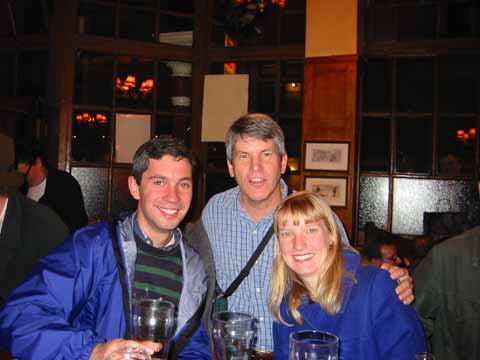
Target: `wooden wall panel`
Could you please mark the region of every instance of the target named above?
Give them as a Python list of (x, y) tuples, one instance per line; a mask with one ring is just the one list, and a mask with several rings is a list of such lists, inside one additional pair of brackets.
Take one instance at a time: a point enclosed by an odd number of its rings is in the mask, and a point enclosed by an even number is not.
[[(346, 208), (333, 208), (342, 220), (348, 233), (352, 236), (354, 216), (354, 204), (356, 179), (355, 174), (356, 154), (356, 116), (357, 82), (357, 56), (333, 56), (331, 57), (311, 58), (306, 60), (304, 83), (303, 132), (303, 153), (305, 148), (305, 142), (312, 141), (345, 141), (350, 143), (349, 168), (347, 172), (317, 171), (306, 171), (302, 169), (302, 187), (306, 176), (325, 177), (348, 177), (347, 204)], [(305, 160), (305, 153), (301, 155)]]

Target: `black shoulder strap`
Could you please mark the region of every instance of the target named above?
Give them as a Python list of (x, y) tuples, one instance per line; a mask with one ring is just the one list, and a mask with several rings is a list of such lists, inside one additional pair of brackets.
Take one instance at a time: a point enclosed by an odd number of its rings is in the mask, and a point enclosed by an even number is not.
[(239, 274), (226, 290), (222, 293), (221, 297), (226, 298), (232, 295), (241, 283), (249, 274), (253, 266), (258, 258), (261, 254), (268, 243), (273, 234), (274, 230), (272, 224), (267, 232), (248, 261), (244, 268), (241, 270)]
[[(274, 231), (273, 224), (272, 224), (267, 232), (248, 261), (244, 268), (241, 270), (239, 274), (226, 290), (218, 295), (217, 298), (227, 298), (232, 295), (241, 283), (249, 274), (253, 266), (258, 258), (261, 254), (268, 243), (272, 236)], [(292, 193), (291, 189), (288, 187), (287, 192), (288, 195)]]
[(129, 340), (131, 337), (130, 318), (129, 301), (130, 303), (128, 289), (126, 281), (126, 270), (122, 259), (119, 242), (117, 227), (119, 219), (115, 216), (111, 216), (109, 220), (110, 229), (113, 249), (116, 260), (119, 276), (119, 280), (121, 285), (122, 291), (122, 298), (124, 315), (126, 326), (124, 338)]

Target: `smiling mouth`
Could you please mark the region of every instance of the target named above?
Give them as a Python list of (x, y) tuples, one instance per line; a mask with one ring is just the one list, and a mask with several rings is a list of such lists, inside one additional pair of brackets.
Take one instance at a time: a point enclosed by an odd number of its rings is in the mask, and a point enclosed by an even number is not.
[(168, 215), (176, 215), (179, 211), (179, 209), (172, 209), (162, 208), (158, 208), (159, 210)]
[(295, 260), (300, 261), (305, 261), (310, 259), (313, 258), (314, 255), (312, 254), (304, 254), (306, 255), (301, 255), (293, 256)]

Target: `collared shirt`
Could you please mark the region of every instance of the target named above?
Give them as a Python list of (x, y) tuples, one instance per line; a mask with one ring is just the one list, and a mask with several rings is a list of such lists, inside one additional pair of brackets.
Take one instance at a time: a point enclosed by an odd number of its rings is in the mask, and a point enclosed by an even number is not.
[[(133, 222), (133, 229), (136, 235), (147, 244), (153, 247), (154, 247), (154, 243), (153, 242), (143, 231), (140, 226), (138, 222), (138, 215), (135, 211)], [(177, 228), (173, 230), (171, 239), (169, 241), (162, 249), (166, 251), (170, 250), (172, 247), (178, 245), (182, 238), (182, 234), (181, 229)]]
[[(243, 268), (272, 224), (273, 220), (273, 211), (256, 223), (252, 221), (242, 207), (240, 201), (240, 189), (238, 186), (216, 195), (208, 202), (202, 213), (202, 221), (209, 237), (212, 247), (216, 270), (218, 284), (224, 291), (231, 284)], [(228, 307), (230, 311), (243, 312), (253, 315), (258, 321), (256, 350), (273, 351), (272, 318), (268, 308), (268, 301), (272, 266), (274, 254), (274, 241), (270, 241), (256, 262), (248, 276), (228, 299)], [(340, 233), (343, 241), (348, 243), (348, 239), (341, 223), (337, 217)], [(282, 179), (281, 184), (283, 198), (287, 196), (287, 186)]]

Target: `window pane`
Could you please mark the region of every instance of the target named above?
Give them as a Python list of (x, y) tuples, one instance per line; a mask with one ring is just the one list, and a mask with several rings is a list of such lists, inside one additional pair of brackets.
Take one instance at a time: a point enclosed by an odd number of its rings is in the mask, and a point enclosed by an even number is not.
[(460, 2), (456, 3), (447, 3), (447, 9), (445, 13), (446, 19), (446, 37), (467, 37), (473, 35), (470, 24), (473, 10), (473, 4), (469, 2)]
[(115, 35), (115, 8), (112, 6), (107, 6), (93, 3), (89, 1), (81, 1), (80, 5), (79, 5), (77, 29), (79, 34), (83, 34), (83, 33), (101, 36), (112, 37)]
[(364, 105), (363, 112), (391, 112), (391, 97), (392, 65), (391, 60), (370, 58), (367, 62), (365, 77), (364, 98)]
[(104, 112), (78, 110), (74, 112), (71, 148), (71, 158), (76, 161), (97, 162), (108, 162), (110, 157), (110, 132), (111, 114)]
[(117, 74), (115, 79), (116, 89), (116, 96), (117, 106), (121, 107), (151, 109), (153, 105), (154, 78), (153, 73), (153, 61), (150, 59), (125, 56), (118, 57)]
[(43, 8), (41, 1), (17, 0), (15, 1), (9, 1), (12, 9), (17, 35), (23, 35), (47, 32), (48, 10)]
[(420, 173), (431, 174), (432, 155), (432, 118), (397, 118), (397, 141), (396, 164), (397, 172)]
[(131, 174), (131, 168), (114, 168), (113, 171), (112, 198), (111, 212), (114, 214), (118, 214), (123, 212), (135, 210), (137, 205), (137, 201), (132, 198), (128, 189), (128, 178)]
[(259, 82), (258, 85), (258, 111), (265, 113), (271, 113), (275, 112), (275, 83), (269, 82)]
[(399, 59), (397, 62), (397, 70), (398, 112), (431, 112), (433, 108), (433, 59)]
[(119, 36), (122, 38), (143, 41), (155, 41), (155, 12), (133, 8), (125, 7), (120, 7), (120, 25)]
[(379, 171), (386, 172), (390, 170), (390, 119), (386, 118), (364, 118), (363, 120), (361, 158), (361, 170), (370, 171)]
[(376, 226), (387, 230), (388, 212), (389, 183), (389, 179), (385, 177), (374, 177), (360, 176), (359, 209), (359, 221), (358, 225), (359, 229), (363, 228), (367, 222), (374, 222)]
[(174, 123), (173, 116), (171, 115), (158, 115), (157, 117), (155, 129), (155, 136), (166, 135), (172, 135), (174, 130)]
[(455, 176), (464, 175), (473, 176), (474, 172), (475, 157), (475, 147), (477, 131), (475, 118), (440, 117), (438, 133), (438, 142), (437, 146), (438, 152), (438, 165), (439, 173), (443, 175)]
[(172, 16), (164, 15), (160, 15), (159, 24), (160, 33), (182, 32), (187, 31), (193, 31), (193, 18), (183, 17)]
[(304, 65), (303, 62), (296, 63), (292, 62), (286, 62), (282, 64), (282, 77), (287, 78), (296, 78), (300, 79), (303, 78), (304, 69)]
[(120, 0), (120, 4), (133, 5), (133, 6), (142, 7), (152, 8), (155, 9), (157, 5), (157, 0)]
[(166, 62), (160, 62), (158, 65), (158, 78), (157, 97), (158, 95), (157, 103), (158, 109), (161, 110), (167, 111), (172, 108), (171, 97), (171, 86), (172, 88), (171, 79), (172, 69), (168, 66)]
[(107, 207), (108, 181), (108, 168), (99, 168), (91, 167), (87, 168), (77, 167), (72, 167), (71, 173), (77, 180), (81, 186), (83, 197), (84, 197), (85, 207), (90, 222), (106, 218), (108, 214)]
[(300, 162), (302, 138), (301, 136), (302, 132), (302, 118), (282, 118), (279, 120), (279, 124), (283, 131), (285, 135), (285, 144), (289, 159), (290, 160), (295, 161), (292, 159), (296, 159), (297, 165), (292, 164), (288, 166), (292, 167), (296, 167), (296, 169), (291, 169), (295, 171), (299, 170), (299, 162)]
[(18, 96), (45, 96), (46, 92), (48, 68), (48, 51), (39, 51), (37, 52), (26, 52), (19, 55), (18, 86)]
[(392, 233), (419, 235), (423, 233), (423, 216), (424, 212), (466, 211), (471, 203), (470, 185), (464, 181), (440, 180), (406, 179), (396, 178), (394, 182)]
[(437, 9), (436, 5), (419, 3), (421, 5), (407, 6), (397, 6), (398, 30), (398, 40), (410, 40), (431, 39), (435, 38), (436, 15)]
[(104, 105), (110, 106), (112, 104), (113, 92), (113, 57), (109, 55), (105, 55), (89, 53), (78, 51), (76, 57), (75, 90), (74, 88), (75, 104)]
[(281, 112), (294, 113), (301, 113), (302, 109), (302, 82), (288, 82), (281, 84), (281, 92), (282, 96), (281, 101)]
[(14, 95), (14, 80), (15, 70), (14, 72), (15, 56), (8, 54), (3, 54), (0, 58), (0, 77), (2, 80), (2, 86), (0, 86), (0, 95), (5, 96), (10, 96)]
[(439, 104), (441, 112), (468, 112), (472, 113), (477, 111), (478, 101), (478, 90), (479, 86), (478, 73), (479, 73), (478, 66), (480, 62), (480, 56), (468, 55), (470, 56), (442, 57), (439, 60)]
[(381, 4), (375, 1), (367, 10), (366, 20), (367, 24), (367, 37), (368, 41), (394, 40), (394, 10), (390, 4)]
[(3, 26), (0, 26), (0, 38), (8, 37), (12, 37), (14, 35), (13, 30), (13, 28), (10, 15), (9, 13), (9, 9), (7, 5), (9, 5), (10, 4), (5, 1), (1, 1), (3, 2), (0, 2), (0, 22)]
[(194, 10), (194, 0), (160, 0), (160, 10), (176, 11), (184, 13), (189, 13), (193, 14)]
[(303, 12), (296, 14), (283, 14), (281, 21), (281, 36), (280, 40), (281, 44), (305, 44), (305, 15)]

